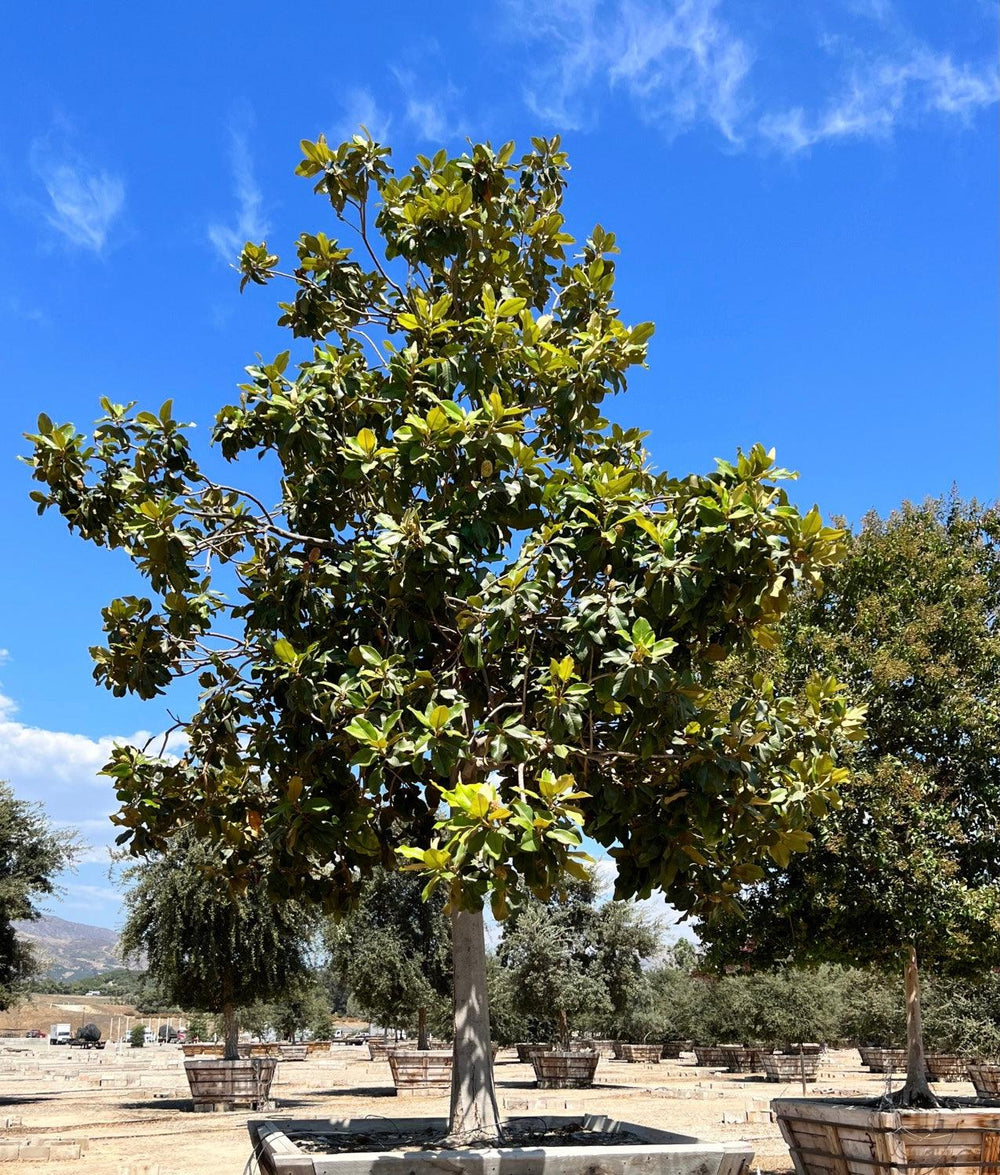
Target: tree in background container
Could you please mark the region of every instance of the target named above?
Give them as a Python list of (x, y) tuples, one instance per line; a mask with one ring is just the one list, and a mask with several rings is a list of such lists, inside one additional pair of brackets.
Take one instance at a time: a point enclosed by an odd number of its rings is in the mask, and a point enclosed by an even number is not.
[(844, 1038), (855, 1044), (882, 1047), (901, 1047), (906, 1039), (906, 1012), (903, 992), (896, 978), (885, 972), (872, 969), (854, 969), (849, 972), (841, 1023), (841, 1031)]
[(679, 958), (671, 949), (663, 963), (649, 970), (646, 977), (650, 992), (651, 1017), (656, 1037), (662, 1041), (694, 1040), (696, 1036), (695, 1012), (701, 981), (692, 974), (693, 957), (689, 959), (686, 953)]
[(996, 736), (1000, 702), (1000, 513), (953, 497), (916, 506), (907, 504), (884, 520), (871, 514), (850, 541), (847, 559), (829, 575), (822, 599), (800, 597), (785, 622), (776, 670), (782, 689), (793, 691), (815, 670), (843, 673), (855, 697), (868, 702), (867, 737), (853, 755), (851, 780), (842, 790), (842, 807), (827, 820), (806, 852), (768, 874), (743, 900), (745, 918), (704, 922), (700, 930), (717, 960), (743, 963), (788, 958), (900, 967), (905, 979), (907, 1079), (895, 1098), (901, 1106), (936, 1107), (925, 1070), (917, 960), (944, 972), (982, 974), (1000, 962), (1000, 753)]
[[(116, 747), (106, 771), (117, 781), (123, 842), (136, 854), (159, 848), (183, 826), (216, 843), (217, 864), (238, 881), (266, 841), (275, 854), (276, 889), (346, 910), (373, 869), (405, 863), (446, 896), (452, 922), (455, 994), (451, 1139), (496, 1141), (500, 1132), (492, 1075), (482, 909), (488, 903), (499, 920), (528, 893), (546, 899), (585, 869), (584, 832), (612, 851), (619, 898), (660, 890), (682, 911), (714, 910), (759, 876), (761, 858), (786, 859), (808, 843), (805, 823), (832, 798), (839, 775), (830, 753), (835, 730), (854, 721), (832, 676), (813, 683), (802, 703), (781, 698), (762, 677), (720, 692), (714, 668), (733, 650), (768, 641), (799, 582), (816, 582), (839, 555), (839, 535), (789, 503), (771, 456), (758, 446), (704, 476), (672, 478), (651, 468), (640, 430), (608, 423), (602, 408), (645, 360), (653, 324), (624, 325), (614, 304), (616, 240), (599, 225), (575, 248), (561, 212), (568, 164), (558, 140), (535, 139), (525, 156), (479, 144), (455, 159), (442, 151), (395, 175), (387, 148), (361, 136), (341, 145), (304, 141), (299, 169), (330, 206), (320, 229), (302, 234), (286, 270), (265, 243), (247, 243), (240, 261), (244, 284), (288, 283), (280, 319), (295, 347), (249, 368), (239, 401), (219, 408), (213, 436), (232, 474), (210, 455), (194, 453), (168, 402), (156, 413), (105, 401), (93, 436), (40, 416), (31, 459), (39, 511), (54, 507), (85, 540), (128, 552), (151, 594), (122, 596), (105, 609), (106, 645), (94, 650), (97, 679), (118, 694), (159, 695), (176, 678), (194, 674), (203, 689), (177, 760), (139, 747)], [(359, 248), (330, 237), (330, 209)]]
[(311, 930), (310, 912), (294, 901), (275, 903), (267, 893), (267, 862), (257, 857), (258, 878), (241, 893), (233, 893), (211, 846), (184, 832), (172, 837), (166, 852), (128, 870), (121, 948), (125, 957), (145, 955), (149, 976), (155, 980), (168, 1003), (222, 1016), (225, 1061), (238, 1059), (238, 1009), (258, 999), (265, 1001), (283, 996), (292, 984), (307, 972), (306, 948)]
[(354, 1007), (383, 1028), (417, 1030), (417, 1049), (428, 1049), (427, 1011), (450, 997), (452, 992), (450, 920), (445, 913), (443, 892), (421, 901), (422, 884), (414, 875), (378, 870), (362, 886), (356, 908), (344, 918), (326, 923), (325, 943), (329, 956), (329, 968), (336, 982), (351, 994)]
[(315, 974), (309, 972), (291, 981), (279, 998), (270, 1005), (270, 1022), (281, 1040), (295, 1041), (303, 1037), (306, 1032), (318, 1039), (323, 1033), (317, 1034), (311, 1031), (318, 1026), (327, 1028), (326, 1039), (329, 1039), (330, 1013), (326, 996)]
[(589, 880), (570, 885), (563, 900), (530, 901), (506, 922), (497, 953), (501, 966), (509, 972), (515, 1011), (534, 1022), (550, 1040), (556, 1040), (565, 1050), (570, 1047), (573, 1026), (581, 1021), (590, 1029), (611, 1017), (613, 1010), (606, 982), (597, 967), (593, 948), (594, 884)]

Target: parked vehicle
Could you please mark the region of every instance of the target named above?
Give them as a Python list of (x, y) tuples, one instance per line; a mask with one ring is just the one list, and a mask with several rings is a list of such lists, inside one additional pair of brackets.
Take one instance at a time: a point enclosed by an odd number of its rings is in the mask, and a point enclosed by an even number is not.
[(43, 1031), (39, 1029), (31, 1029), (26, 1034), (27, 1038), (40, 1039), (46, 1038), (47, 1034)]
[(50, 1045), (69, 1044), (72, 1037), (71, 1025), (68, 1023), (55, 1023), (50, 1026), (49, 1035)]

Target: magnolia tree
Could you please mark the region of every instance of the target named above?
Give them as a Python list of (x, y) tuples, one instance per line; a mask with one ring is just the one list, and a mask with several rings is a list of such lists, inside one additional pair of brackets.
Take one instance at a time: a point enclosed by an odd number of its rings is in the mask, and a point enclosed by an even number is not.
[(900, 968), (903, 978), (908, 1058), (906, 1082), (895, 1097), (903, 1105), (936, 1106), (925, 1072), (918, 963), (932, 964), (940, 973), (984, 975), (1000, 963), (1000, 869), (997, 852), (1000, 817), (1000, 763), (996, 735), (1000, 698), (1000, 514), (954, 498), (903, 508), (884, 520), (872, 514), (849, 543), (848, 558), (829, 577), (823, 600), (800, 599), (789, 616), (776, 668), (790, 691), (817, 669), (841, 668), (856, 695), (868, 703), (868, 736), (854, 754), (851, 784), (842, 790), (842, 807), (827, 820), (812, 846), (782, 871), (774, 870), (746, 896), (743, 917), (706, 923), (702, 930), (717, 961), (764, 962), (788, 957)]
[(126, 551), (149, 584), (149, 596), (123, 595), (104, 610), (107, 644), (94, 650), (97, 680), (119, 694), (158, 695), (176, 678), (195, 674), (202, 689), (179, 760), (120, 745), (106, 770), (117, 781), (123, 844), (143, 854), (186, 825), (218, 843), (218, 861), (236, 881), (263, 842), (275, 860), (275, 889), (346, 909), (374, 867), (409, 867), (447, 895), (453, 933), (455, 1054), (452, 1137), (495, 1139), (500, 1131), (492, 1078), (482, 910), (486, 903), (501, 920), (525, 892), (545, 898), (585, 870), (582, 835), (594, 837), (616, 858), (618, 897), (661, 891), (681, 910), (710, 910), (759, 877), (762, 857), (783, 861), (808, 843), (805, 824), (832, 796), (840, 774), (830, 754), (835, 731), (853, 721), (834, 678), (816, 679), (802, 703), (779, 697), (765, 678), (747, 680), (737, 698), (714, 688), (713, 667), (733, 649), (768, 641), (798, 582), (815, 582), (839, 554), (839, 534), (790, 505), (771, 457), (760, 446), (707, 474), (675, 479), (651, 469), (640, 431), (607, 423), (601, 409), (645, 357), (652, 324), (625, 325), (614, 306), (615, 238), (599, 226), (576, 248), (561, 211), (568, 164), (558, 140), (535, 140), (527, 155), (479, 144), (455, 159), (442, 151), (395, 175), (387, 148), (360, 136), (339, 146), (305, 141), (299, 169), (327, 205), (285, 269), (266, 244), (247, 243), (240, 261), (244, 284), (286, 283), (280, 318), (296, 348), (250, 367), (238, 401), (220, 407), (212, 435), (232, 475), (194, 454), (168, 402), (156, 413), (108, 401), (91, 437), (42, 416), (32, 444), (39, 511), (54, 507), (85, 540)]

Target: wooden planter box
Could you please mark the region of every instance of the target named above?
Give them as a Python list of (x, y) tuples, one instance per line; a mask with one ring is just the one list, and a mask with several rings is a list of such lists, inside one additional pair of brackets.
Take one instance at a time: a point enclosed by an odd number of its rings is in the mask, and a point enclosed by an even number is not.
[(870, 1051), (868, 1065), (870, 1071), (887, 1073), (906, 1072), (906, 1050), (901, 1048), (875, 1048)]
[(725, 1055), (720, 1046), (694, 1046), (697, 1066), (716, 1068), (726, 1068), (728, 1063)]
[(245, 1107), (258, 1110), (270, 1108), (270, 1089), (277, 1064), (275, 1058), (241, 1058), (235, 1061), (216, 1059), (191, 1059), (183, 1062), (196, 1111)]
[(533, 1052), (546, 1051), (550, 1051), (555, 1047), (551, 1044), (540, 1043), (522, 1042), (515, 1045), (519, 1062), (524, 1063), (531, 1063), (531, 1057)]
[(803, 1042), (801, 1045), (797, 1044), (786, 1044), (781, 1051), (785, 1055), (797, 1056), (801, 1053), (806, 1056), (819, 1056), (822, 1050), (822, 1046), (818, 1043), (812, 1042)]
[(762, 1049), (737, 1045), (724, 1045), (719, 1047), (725, 1059), (724, 1063), (730, 1072), (745, 1072), (750, 1073), (763, 1071), (763, 1057), (766, 1050)]
[(979, 1097), (992, 1099), (1000, 1098), (1000, 1064), (977, 1062), (969, 1062), (966, 1067), (968, 1077), (972, 1082)]
[(662, 1046), (658, 1044), (635, 1044), (625, 1043), (623, 1047), (623, 1060), (634, 1063), (642, 1063), (659, 1064)]
[(844, 1099), (809, 1099), (775, 1099), (770, 1105), (790, 1150), (797, 1175), (905, 1175), (1000, 1175), (1000, 1107), (985, 1108), (969, 1100), (955, 1108), (936, 1110), (880, 1110)]
[(181, 1046), (185, 1057), (191, 1057), (212, 1056), (221, 1057), (222, 1053), (222, 1046), (207, 1042), (200, 1042), (196, 1043), (186, 1043)]
[(397, 1095), (425, 1095), (450, 1093), (453, 1055), (451, 1051), (425, 1051), (396, 1048), (388, 1051), (388, 1059)]
[(586, 1052), (578, 1050), (558, 1051), (554, 1050), (532, 1053), (531, 1060), (536, 1078), (537, 1087), (541, 1089), (572, 1088), (587, 1088), (592, 1087), (600, 1055), (596, 1052)]
[(816, 1082), (819, 1060), (817, 1055), (792, 1056), (785, 1054), (769, 1054), (762, 1057), (764, 1073), (767, 1081), (785, 1083), (802, 1080), (803, 1069), (806, 1082)]
[(391, 1041), (387, 1038), (370, 1038), (367, 1042), (370, 1060), (375, 1061), (387, 1060), (388, 1051), (391, 1047), (395, 1047), (395, 1042)]
[(967, 1058), (954, 1054), (943, 1054), (927, 1053), (925, 1057), (926, 1067), (931, 1081), (937, 1082), (952, 1081), (967, 1081)]
[(308, 1054), (308, 1047), (306, 1043), (279, 1042), (278, 1046), (279, 1056), (282, 1061), (306, 1061)]
[(693, 1050), (694, 1046), (694, 1041), (685, 1041), (675, 1040), (664, 1042), (661, 1047), (661, 1057), (664, 1059), (678, 1059), (682, 1052), (689, 1052)]
[(513, 1147), (454, 1150), (423, 1150), (354, 1152), (336, 1151), (337, 1139), (360, 1131), (369, 1136), (411, 1130), (415, 1137), (431, 1128), (446, 1133), (447, 1122), (433, 1119), (349, 1119), (254, 1121), (247, 1122), (254, 1154), (268, 1175), (494, 1175), (574, 1175), (600, 1171), (601, 1175), (744, 1175), (753, 1157), (753, 1145), (740, 1142), (708, 1142), (692, 1137), (589, 1114), (580, 1116), (534, 1117), (529, 1121), (544, 1129), (583, 1129), (615, 1134), (622, 1130), (643, 1141), (600, 1147)]

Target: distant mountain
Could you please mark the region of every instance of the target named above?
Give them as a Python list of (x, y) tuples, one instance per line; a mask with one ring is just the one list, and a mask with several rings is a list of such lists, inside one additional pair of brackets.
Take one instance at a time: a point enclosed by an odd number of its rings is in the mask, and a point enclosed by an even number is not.
[(41, 963), (43, 975), (54, 979), (70, 980), (98, 974), (122, 966), (117, 933), (105, 928), (68, 921), (55, 916), (46, 915), (35, 921), (14, 922), (14, 926), (19, 935), (34, 947)]

